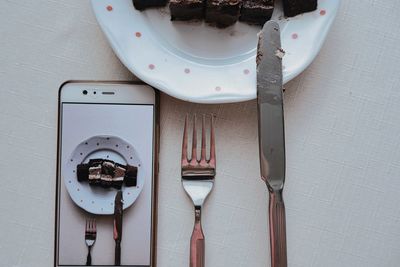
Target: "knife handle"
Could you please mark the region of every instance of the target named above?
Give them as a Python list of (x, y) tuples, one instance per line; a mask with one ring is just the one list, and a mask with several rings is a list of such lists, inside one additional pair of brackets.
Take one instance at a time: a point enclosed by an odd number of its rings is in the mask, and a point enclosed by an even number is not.
[(205, 249), (205, 242), (201, 224), (201, 207), (195, 207), (195, 223), (191, 238), (190, 251), (190, 267), (204, 267)]
[(121, 246), (120, 241), (116, 241), (115, 248), (115, 266), (120, 266), (121, 264)]
[(271, 267), (287, 267), (287, 257), (286, 234), (285, 207), (282, 195), (282, 190), (277, 191), (270, 191), (269, 198), (269, 225), (270, 237), (271, 259)]

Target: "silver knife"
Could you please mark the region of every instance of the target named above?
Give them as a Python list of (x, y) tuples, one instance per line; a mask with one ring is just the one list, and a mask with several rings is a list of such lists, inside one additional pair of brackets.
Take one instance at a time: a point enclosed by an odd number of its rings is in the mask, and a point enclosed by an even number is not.
[(123, 209), (123, 195), (121, 190), (119, 190), (116, 195), (114, 205), (114, 229), (113, 233), (115, 242), (115, 265), (120, 267), (121, 263), (121, 249), (122, 231)]
[(285, 207), (282, 196), (285, 178), (285, 141), (284, 126), (282, 64), (282, 59), (284, 52), (281, 48), (280, 31), (278, 23), (270, 21), (265, 24), (259, 37), (257, 56), (257, 91), (258, 107), (259, 139), (260, 166), (262, 179), (266, 182), (269, 193), (269, 225), (271, 256), (271, 267), (287, 267), (286, 229), (285, 214)]

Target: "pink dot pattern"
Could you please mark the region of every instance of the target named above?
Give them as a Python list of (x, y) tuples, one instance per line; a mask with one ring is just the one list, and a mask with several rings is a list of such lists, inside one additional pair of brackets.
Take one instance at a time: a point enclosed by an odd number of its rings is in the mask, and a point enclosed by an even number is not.
[[(320, 10), (319, 14), (322, 16), (326, 15), (326, 11), (327, 10), (323, 9), (321, 10)], [(295, 40), (299, 37), (297, 33), (293, 33), (291, 37)], [(243, 73), (246, 75), (250, 74), (250, 70), (244, 68)], [(148, 68), (151, 70), (153, 70), (155, 69), (155, 65), (153, 64), (149, 64)], [(192, 71), (188, 68), (184, 68), (184, 73), (188, 74)], [(114, 8), (110, 5), (109, 5), (106, 7), (107, 11), (112, 11), (113, 9)], [(142, 36), (141, 32), (136, 32), (135, 35), (138, 39), (139, 38)], [(220, 86), (216, 86), (215, 89), (215, 90), (219, 92), (222, 88)], [(286, 66), (283, 66), (283, 69), (286, 69)], [(128, 195), (130, 194), (128, 191)], [(79, 189), (78, 190), (79, 192)], [(82, 203), (82, 200), (81, 201)]]

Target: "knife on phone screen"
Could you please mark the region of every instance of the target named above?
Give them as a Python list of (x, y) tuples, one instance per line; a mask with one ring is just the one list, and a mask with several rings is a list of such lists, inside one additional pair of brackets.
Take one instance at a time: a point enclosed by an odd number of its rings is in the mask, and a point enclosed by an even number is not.
[(114, 205), (114, 228), (113, 232), (115, 243), (115, 265), (117, 266), (121, 265), (121, 250), (122, 230), (123, 208), (123, 197), (122, 192), (123, 191), (119, 190), (116, 195)]
[(270, 21), (265, 24), (259, 37), (257, 56), (257, 90), (258, 108), (259, 142), (260, 166), (262, 179), (266, 182), (269, 193), (269, 225), (271, 256), (271, 267), (287, 267), (286, 229), (285, 214), (285, 207), (282, 195), (285, 178), (285, 143), (284, 122), (283, 101), (282, 58), (285, 52), (281, 49), (280, 30), (278, 23)]

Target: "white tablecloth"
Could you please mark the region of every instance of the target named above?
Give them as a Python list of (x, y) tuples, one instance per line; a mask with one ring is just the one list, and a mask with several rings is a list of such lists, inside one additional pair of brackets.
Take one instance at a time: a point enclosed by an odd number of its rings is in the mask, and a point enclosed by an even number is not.
[[(343, 0), (335, 23), (321, 52), (313, 64), (301, 75), (287, 85), (285, 99), (287, 151), (287, 175), (285, 193), (287, 216), (288, 261), (290, 267), (367, 267), (400, 266), (400, 40), (399, 4), (397, 0), (377, 1)], [(112, 52), (95, 19), (88, 0), (2, 0), (0, 4), (0, 210), (0, 266), (53, 266), (57, 105), (57, 92), (61, 83), (70, 79), (130, 80), (134, 78), (121, 64)], [(203, 220), (206, 239), (206, 267), (269, 266), (269, 245), (267, 229), (267, 191), (259, 177), (256, 110), (255, 102), (211, 106), (187, 103), (162, 95), (158, 249), (158, 267), (188, 266), (189, 242), (193, 220), (192, 206), (181, 187), (179, 164), (182, 122), (185, 113), (216, 113), (218, 170), (215, 187), (205, 207)]]

